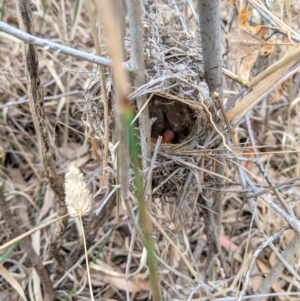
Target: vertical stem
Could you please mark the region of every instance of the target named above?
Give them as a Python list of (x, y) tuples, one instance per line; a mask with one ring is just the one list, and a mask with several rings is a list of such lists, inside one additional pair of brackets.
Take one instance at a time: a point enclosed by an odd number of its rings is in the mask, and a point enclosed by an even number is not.
[[(116, 25), (111, 0), (97, 1), (98, 12), (101, 16), (104, 31), (107, 41), (108, 50), (112, 59), (112, 68), (114, 77), (116, 102), (116, 121), (118, 129), (119, 139), (119, 144), (118, 148), (119, 152), (121, 187), (121, 195), (127, 206), (130, 209), (129, 196), (129, 161), (131, 156), (135, 177), (135, 183), (141, 215), (141, 221), (145, 238), (141, 237), (144, 245), (148, 252), (148, 264), (150, 272), (150, 282), (154, 301), (160, 301), (161, 299), (154, 244), (151, 237), (152, 230), (149, 226), (151, 223), (148, 218), (144, 199), (143, 186), (143, 178), (140, 169), (140, 164), (139, 153), (134, 133), (134, 129), (131, 125), (134, 118), (134, 112), (131, 107), (131, 105), (127, 98), (128, 93), (127, 88), (126, 74), (122, 66), (122, 55), (120, 51), (120, 30)], [(137, 70), (135, 77), (135, 83), (141, 84), (144, 83), (144, 69), (143, 60), (142, 28), (138, 28), (136, 33), (137, 45), (132, 41), (132, 45), (135, 56), (133, 60), (134, 64), (137, 68), (141, 67), (142, 70)], [(141, 18), (139, 1), (130, 1), (131, 13), (137, 12), (139, 17), (131, 16), (134, 20), (133, 22), (134, 26), (141, 26)], [(150, 145), (150, 138), (142, 136), (142, 142), (144, 147)], [(133, 224), (135, 224), (134, 217), (131, 216)], [(132, 215), (129, 209), (127, 214)], [(128, 151), (130, 148), (130, 158)], [(150, 127), (148, 129), (150, 136)]]
[[(131, 58), (133, 81), (133, 85), (135, 89), (146, 83), (145, 82), (144, 52), (143, 47), (143, 29), (141, 7), (141, 0), (127, 0), (128, 6), (129, 27), (131, 39)], [(149, 116), (148, 105), (143, 110), (143, 111), (140, 115), (139, 120), (139, 124), (141, 144), (142, 160), (142, 164), (143, 170), (149, 166), (149, 159), (151, 155), (150, 143), (150, 128), (151, 128)], [(139, 112), (145, 104), (147, 100), (147, 96), (142, 96), (137, 98), (137, 107)]]
[[(151, 215), (151, 208), (152, 202), (151, 197), (152, 193), (147, 191), (148, 198), (145, 203), (143, 188), (143, 180), (140, 175), (138, 157), (134, 135), (130, 135), (130, 139), (132, 139), (129, 144), (133, 162), (137, 192), (141, 217), (142, 226), (145, 237), (145, 247), (148, 252), (148, 264), (150, 272), (150, 283), (154, 301), (160, 301), (161, 297), (159, 285), (159, 281), (157, 271), (157, 263), (155, 257), (155, 248), (151, 237), (152, 229), (152, 224), (150, 220), (147, 216), (147, 210)], [(129, 27), (131, 38), (131, 60), (133, 75), (133, 84), (136, 89), (145, 83), (144, 51), (143, 48), (143, 29), (141, 7), (141, 0), (127, 0), (128, 6)], [(141, 147), (142, 159), (142, 168), (145, 169), (149, 166), (149, 160), (151, 156), (151, 142), (150, 138), (151, 132), (151, 128), (148, 107), (147, 105), (141, 113), (139, 117), (139, 123)], [(141, 111), (147, 100), (146, 96), (137, 97), (137, 105), (138, 111)], [(150, 176), (149, 181), (152, 181)], [(130, 128), (130, 123), (128, 125)]]
[[(143, 178), (140, 172), (140, 162), (138, 150), (136, 146), (137, 145), (133, 129), (130, 125), (131, 125), (134, 118), (133, 114), (129, 115), (126, 115), (127, 119), (127, 128), (129, 128), (129, 144), (130, 154), (132, 158), (133, 168), (135, 176), (136, 195), (138, 200), (139, 207), (140, 213), (140, 219), (142, 227), (144, 234), (144, 239), (143, 243), (148, 252), (147, 261), (150, 273), (150, 283), (151, 289), (153, 296), (153, 301), (162, 301), (161, 296), (159, 283), (159, 279), (157, 270), (157, 264), (155, 256), (155, 246), (153, 240), (151, 236), (152, 232), (152, 225), (149, 216), (152, 213), (146, 209), (144, 198), (143, 183)], [(151, 225), (151, 227), (148, 226)]]
[(208, 85), (211, 93), (212, 93), (220, 89), (222, 84), (222, 50), (221, 37), (220, 14), (220, 7), (219, 0), (198, 0), (199, 6), (200, 32), (201, 33), (202, 47), (203, 58), (205, 74), (205, 78)]
[[(40, 78), (38, 54), (34, 45), (23, 43), (23, 57), (25, 64), (25, 70), (27, 81), (27, 91), (30, 102), (30, 108), (35, 128), (37, 134), (41, 159), (43, 163), (45, 173), (50, 186), (57, 196), (56, 209), (59, 217), (66, 214), (67, 210), (65, 202), (65, 194), (62, 181), (56, 169), (52, 157), (49, 139), (49, 132), (46, 121), (44, 103), (44, 95), (43, 86)], [(51, 245), (50, 250), (51, 254), (54, 258), (56, 269), (58, 273), (64, 273), (64, 262), (60, 255), (60, 248), (63, 242), (63, 236), (65, 232), (67, 224), (67, 219), (57, 222), (56, 227), (51, 239)], [(17, 0), (16, 3), (20, 29), (30, 34), (31, 34), (31, 21), (32, 19), (30, 7), (30, 2), (25, 0)]]
[[(213, 97), (217, 97), (222, 105), (222, 51), (221, 36), (220, 13), (220, 0), (198, 0), (199, 13), (200, 29), (205, 76), (206, 82)], [(211, 242), (209, 245), (209, 253), (221, 250), (218, 238), (220, 233), (222, 218), (222, 193), (221, 189), (224, 185), (224, 181), (218, 177), (215, 178), (217, 191), (214, 196), (213, 206), (218, 210), (210, 219), (210, 223), (216, 220), (216, 225), (212, 224), (206, 227), (206, 234), (209, 235), (209, 227), (215, 227), (213, 232), (215, 235), (215, 247)], [(224, 160), (221, 155), (216, 161), (215, 168), (216, 172), (220, 175), (224, 175)]]

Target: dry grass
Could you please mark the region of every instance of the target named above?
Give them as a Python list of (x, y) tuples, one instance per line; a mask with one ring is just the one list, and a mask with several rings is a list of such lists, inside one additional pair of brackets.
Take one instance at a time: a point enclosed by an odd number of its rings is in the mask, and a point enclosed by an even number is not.
[[(198, 35), (192, 12), (187, 7), (188, 17), (179, 19), (173, 6), (157, 1), (156, 20), (145, 18), (146, 38), (144, 44), (147, 53), (146, 68), (148, 84), (130, 94), (130, 100), (146, 93), (153, 105), (155, 98), (183, 102), (194, 119), (186, 134), (185, 128), (177, 138), (176, 144), (161, 144), (151, 168), (153, 179), (153, 205), (152, 218), (163, 300), (234, 300), (241, 293), (243, 284), (247, 283), (246, 295), (253, 295), (276, 262), (276, 249), (281, 251), (288, 245), (295, 233), (293, 229), (285, 230), (274, 242), (274, 248), (266, 245), (258, 256), (255, 252), (261, 244), (288, 224), (286, 220), (264, 201), (263, 196), (288, 212), (292, 207), (296, 217), (300, 219), (299, 194), (299, 98), (300, 75), (296, 75), (288, 81), (280, 101), (272, 106), (265, 99), (244, 119), (235, 120), (236, 140), (241, 144), (241, 153), (229, 153), (215, 128), (219, 126), (229, 147), (233, 149), (222, 123), (218, 121), (215, 108), (209, 101), (205, 84), (201, 83), (202, 77)], [(0, 136), (1, 182), (5, 183), (5, 196), (16, 226), (22, 233), (55, 216), (54, 204), (56, 198), (45, 181), (36, 135), (26, 95), (26, 81), (20, 41), (4, 36), (0, 33), (1, 73), (0, 96)], [(93, 194), (100, 190), (103, 171), (98, 159), (102, 159), (105, 137), (103, 123), (103, 105), (99, 102), (94, 107), (91, 98), (100, 94), (93, 84), (96, 77), (93, 64), (44, 49), (38, 49), (42, 82), (45, 88), (45, 107), (52, 152), (59, 175), (63, 178), (70, 166), (75, 165), (81, 169)], [(96, 233), (87, 233), (92, 282), (95, 300), (126, 300), (126, 290), (133, 300), (148, 300), (150, 292), (144, 249), (122, 203), (112, 209), (105, 211), (105, 224), (91, 227)], [(85, 3), (79, 10), (76, 18), (76, 1), (47, 1), (47, 11), (40, 1), (33, 1), (33, 32), (40, 37), (88, 52), (94, 53), (93, 40)], [(62, 276), (53, 269), (52, 259), (48, 258), (50, 237), (54, 230), (54, 224), (37, 232), (31, 237), (33, 247), (42, 259), (51, 276), (57, 300), (90, 300), (84, 257), (80, 252), (75, 260), (69, 256), (81, 242), (79, 226), (75, 219), (70, 218), (61, 253), (66, 258), (67, 266)], [(202, 206), (197, 199), (204, 189), (210, 202), (218, 190), (215, 181), (215, 162), (220, 154), (226, 158), (224, 182), (222, 229), (219, 242), (222, 248), (222, 254), (214, 254), (212, 261), (207, 264), (208, 250)], [(1, 252), (1, 264), (17, 279), (29, 300), (44, 300), (38, 294), (40, 290), (39, 277), (26, 263), (26, 252), (17, 247), (7, 253)], [(296, 279), (299, 266), (299, 251), (291, 258), (287, 258), (291, 271), (285, 269), (271, 287), (274, 294), (263, 300), (300, 300), (299, 284)], [(92, 211), (99, 208), (110, 192), (115, 193), (116, 164), (113, 151), (115, 144), (113, 105), (109, 102), (110, 151), (109, 162), (110, 178), (105, 179), (104, 186), (110, 188), (95, 196)], [(279, 17), (284, 8), (283, 21), (297, 32), (300, 27), (298, 0), (291, 0), (283, 8), (278, 1), (272, 1), (268, 10)], [(276, 55), (265, 58), (259, 57), (252, 71), (252, 78), (282, 55), (282, 47), (275, 47)], [(0, 300), (21, 300), (17, 292), (0, 277)], [(231, 22), (237, 26), (237, 16), (231, 14), (233, 10), (228, 1), (223, 1), (221, 17), (227, 31)], [(14, 2), (7, 1), (4, 6), (4, 21), (17, 27)], [(2, 212), (0, 238), (1, 245), (13, 238)], [(229, 100), (241, 88), (231, 80), (225, 78), (224, 91)], [(229, 55), (225, 63), (227, 68), (236, 74), (239, 66)], [(200, 92), (213, 115), (211, 120), (203, 106), (198, 100)], [(109, 99), (113, 90), (108, 68), (105, 74)], [(256, 258), (249, 278), (245, 276), (254, 253)], [(259, 14), (255, 13), (251, 20), (259, 25), (263, 22)], [(129, 39), (126, 35), (125, 50), (130, 48)], [(90, 217), (83, 220), (87, 227), (91, 224)], [(92, 143), (93, 134), (98, 140), (98, 146)], [(278, 190), (271, 189), (269, 179)], [(205, 265), (210, 269), (205, 276)], [(133, 202), (133, 213), (137, 211)], [(208, 208), (214, 213), (216, 208)]]

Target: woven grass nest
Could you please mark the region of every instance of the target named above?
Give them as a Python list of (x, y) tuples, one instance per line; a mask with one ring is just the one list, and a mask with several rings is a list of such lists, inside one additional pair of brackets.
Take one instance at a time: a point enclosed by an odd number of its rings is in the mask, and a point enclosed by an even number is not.
[[(210, 119), (215, 117), (210, 116), (208, 112), (216, 112), (210, 97), (208, 88), (203, 78), (203, 67), (201, 63), (200, 47), (191, 38), (179, 33), (167, 34), (164, 29), (155, 29), (152, 36), (152, 30), (148, 27), (144, 39), (144, 46), (146, 77), (146, 84), (138, 89), (133, 89), (128, 99), (134, 103), (135, 99), (142, 95), (147, 95), (150, 119), (152, 123), (151, 133), (152, 141), (152, 148), (154, 150), (156, 138), (167, 130), (171, 130), (175, 133), (172, 143), (165, 143), (161, 144), (153, 171), (153, 193), (155, 197), (169, 198), (168, 200), (172, 202), (182, 189), (189, 171), (197, 164), (195, 157), (190, 155), (191, 151), (200, 150), (212, 126)], [(83, 118), (100, 142), (100, 149), (104, 147), (104, 110), (99, 77), (95, 75), (86, 81), (84, 88), (86, 101)], [(115, 122), (112, 95), (112, 79), (107, 71), (106, 78), (106, 84), (110, 118), (110, 141), (115, 145), (114, 135), (115, 131), (114, 126)], [(127, 53), (130, 53), (130, 45), (126, 45)]]

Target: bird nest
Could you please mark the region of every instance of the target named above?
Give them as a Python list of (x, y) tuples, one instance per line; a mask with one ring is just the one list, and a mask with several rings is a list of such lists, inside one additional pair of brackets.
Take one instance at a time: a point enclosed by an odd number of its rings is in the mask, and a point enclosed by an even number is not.
[[(152, 171), (153, 187), (153, 192), (156, 197), (173, 198), (179, 195), (189, 171), (198, 165), (197, 157), (191, 156), (191, 152), (199, 151), (212, 127), (211, 121), (216, 111), (210, 98), (208, 88), (203, 78), (203, 67), (201, 63), (200, 45), (194, 42), (193, 39), (184, 34), (173, 33), (175, 34), (166, 33), (164, 29), (151, 28), (148, 23), (145, 30), (144, 45), (146, 80), (146, 84), (136, 89), (132, 89), (129, 99), (133, 104), (136, 99), (143, 95), (147, 96), (150, 119), (152, 124), (151, 129), (151, 146), (153, 150), (158, 137), (162, 136), (162, 142), (156, 155), (155, 164)], [(99, 77), (96, 75), (88, 79), (84, 87), (85, 91), (86, 103), (84, 113), (84, 119), (102, 144), (100, 148), (104, 148), (104, 113), (103, 96), (101, 92)], [(112, 80), (109, 72), (105, 75), (106, 81), (107, 97), (109, 105), (109, 114), (110, 140), (115, 146), (114, 133), (114, 112), (112, 96)], [(130, 45), (126, 45), (126, 50), (130, 54)]]

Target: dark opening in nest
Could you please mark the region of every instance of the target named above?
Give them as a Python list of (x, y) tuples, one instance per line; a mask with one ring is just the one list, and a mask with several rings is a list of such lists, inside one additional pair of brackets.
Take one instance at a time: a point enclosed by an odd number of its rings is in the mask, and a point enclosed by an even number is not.
[[(149, 113), (151, 120), (152, 124), (151, 131), (151, 137), (156, 138), (160, 136), (167, 139), (166, 143), (171, 143), (176, 144), (180, 143), (186, 139), (192, 131), (196, 120), (195, 114), (191, 108), (186, 104), (179, 101), (170, 99), (157, 95), (153, 95), (149, 105)], [(174, 134), (168, 140), (166, 137), (166, 133), (170, 132)]]

